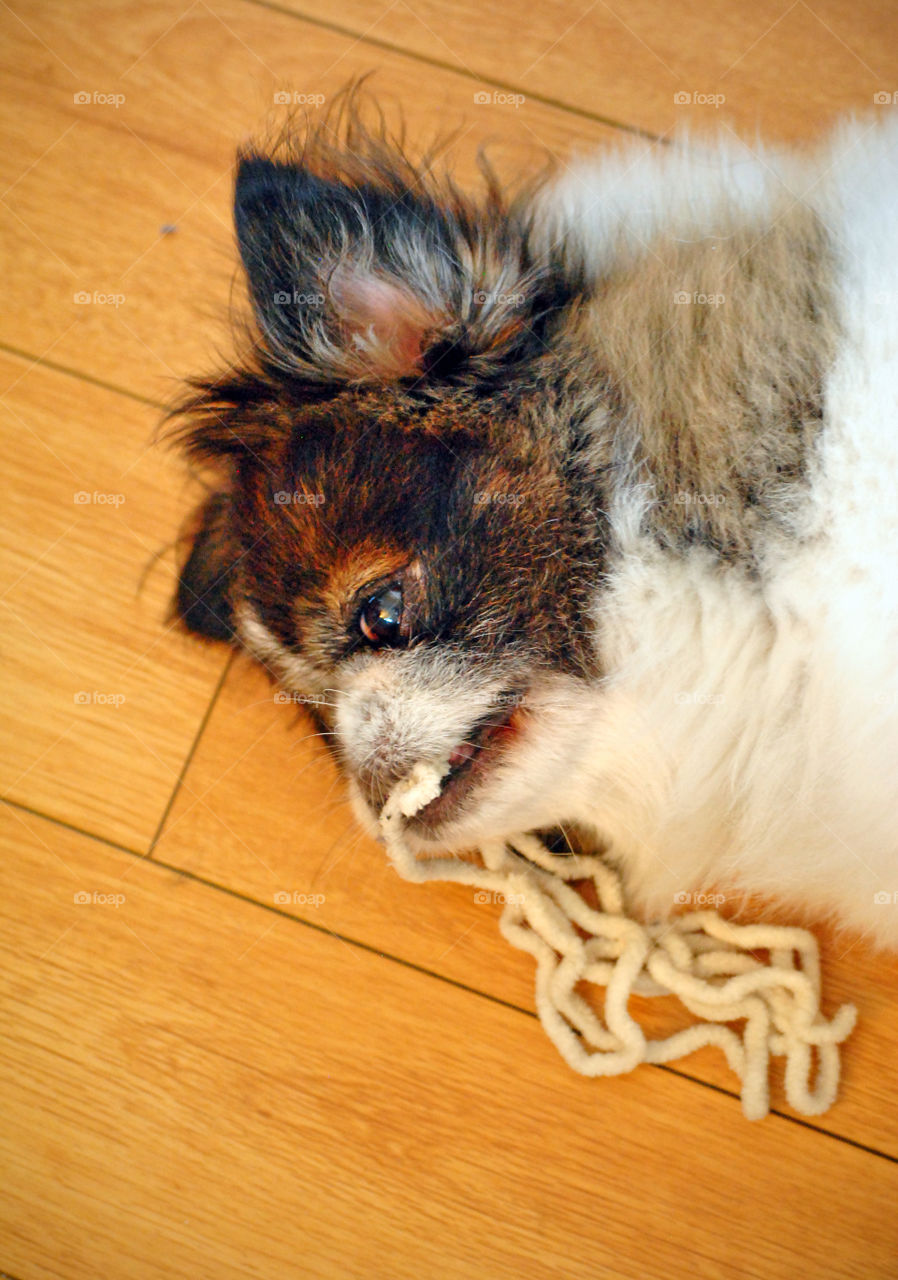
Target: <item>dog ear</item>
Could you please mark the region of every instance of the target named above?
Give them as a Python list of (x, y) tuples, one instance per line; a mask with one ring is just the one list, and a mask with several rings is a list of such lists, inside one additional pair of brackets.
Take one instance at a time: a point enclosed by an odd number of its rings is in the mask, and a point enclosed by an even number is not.
[(190, 549), (181, 569), (172, 614), (189, 632), (208, 639), (232, 642), (236, 639), (230, 590), (235, 566), (242, 553), (233, 527), (231, 495), (225, 491), (212, 494), (201, 506), (194, 517), (194, 527), (188, 536)]
[(298, 164), (284, 163), (257, 156), (245, 156), (239, 163), (235, 193), (236, 233), (259, 327), (278, 363), (292, 364), (302, 374), (329, 380), (396, 379), (420, 372), (423, 355), (451, 324), (453, 296), (459, 292), (447, 219), (429, 201), (405, 192), (379, 190), (375, 185), (353, 185), (317, 176)]
[(282, 161), (246, 153), (239, 162), (235, 193), (235, 230), (267, 359), (300, 379), (329, 382), (388, 381), (406, 378), (441, 379), (462, 369), (484, 377), (523, 352), (545, 350), (540, 327), (563, 306), (567, 289), (554, 262), (533, 262), (528, 243), (527, 218), (506, 203), (495, 177), (485, 168), (486, 192), (480, 204), (464, 197), (448, 178), (437, 179), (428, 168), (414, 168), (395, 147), (364, 134), (342, 152), (313, 139), (295, 160)]

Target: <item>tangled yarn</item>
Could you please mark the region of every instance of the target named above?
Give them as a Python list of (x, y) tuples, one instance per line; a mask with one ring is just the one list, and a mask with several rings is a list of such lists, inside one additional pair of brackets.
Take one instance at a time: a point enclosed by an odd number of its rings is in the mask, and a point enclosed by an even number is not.
[[(620, 878), (598, 855), (554, 855), (534, 834), (523, 834), (480, 847), (481, 865), (450, 857), (418, 858), (403, 842), (402, 823), (439, 794), (442, 771), (421, 762), (394, 788), (382, 810), (380, 824), (386, 849), (396, 871), (408, 881), (449, 880), (501, 895), (506, 904), (499, 925), (508, 942), (536, 957), (536, 1008), (544, 1029), (567, 1063), (584, 1076), (622, 1075), (643, 1062), (667, 1063), (705, 1045), (717, 1045), (740, 1080), (743, 1111), (748, 1119), (762, 1119), (768, 1112), (770, 1055), (785, 1057), (785, 1095), (794, 1110), (815, 1117), (828, 1110), (837, 1095), (840, 1067), (838, 1045), (852, 1032), (856, 1019), (856, 1007), (844, 1004), (828, 1022), (820, 1013), (820, 966), (816, 939), (805, 929), (761, 924), (736, 926), (709, 910), (694, 911), (663, 923), (644, 925), (626, 916)], [(663, 1039), (648, 1039), (627, 1008), (631, 993), (645, 996), (675, 995), (699, 1021)], [(605, 987), (603, 1016), (599, 1016), (575, 989), (583, 982)], [(570, 882), (592, 880), (599, 908), (593, 910)], [(815, 1083), (811, 1084), (814, 1048), (818, 1056)], [(769, 952), (769, 963), (751, 954), (757, 950)], [(725, 1024), (744, 1022), (741, 1034)]]

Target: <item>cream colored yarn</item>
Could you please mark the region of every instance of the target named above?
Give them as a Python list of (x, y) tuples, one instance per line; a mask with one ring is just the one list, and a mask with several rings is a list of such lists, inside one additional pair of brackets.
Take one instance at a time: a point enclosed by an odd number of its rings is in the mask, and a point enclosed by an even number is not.
[[(536, 957), (536, 1007), (545, 1031), (572, 1069), (589, 1076), (624, 1074), (642, 1062), (665, 1063), (710, 1043), (722, 1049), (732, 1070), (740, 1077), (743, 1111), (748, 1119), (762, 1119), (769, 1111), (769, 1056), (785, 1057), (785, 1094), (793, 1109), (809, 1117), (823, 1114), (835, 1101), (840, 1073), (839, 1045), (850, 1033), (857, 1019), (855, 1006), (843, 1005), (829, 1022), (820, 1013), (820, 973), (817, 943), (805, 929), (765, 925), (734, 926), (709, 909), (691, 912), (666, 923), (644, 926), (625, 915), (620, 879), (599, 856), (554, 856), (538, 838), (527, 833), (481, 847), (482, 866), (451, 857), (417, 858), (402, 840), (402, 818), (411, 816), (438, 794), (444, 770), (421, 762), (394, 788), (381, 813), (381, 827), (388, 854), (399, 875), (410, 881), (448, 880), (501, 895), (506, 904), (499, 925), (508, 942)], [(665, 1039), (649, 1040), (627, 1009), (631, 993), (647, 996), (674, 994), (699, 1021)], [(582, 981), (605, 987), (603, 1018), (598, 1016), (574, 989)], [(567, 881), (592, 879), (601, 910), (593, 910)], [(749, 953), (755, 950), (769, 951), (769, 964)], [(724, 1023), (745, 1021), (741, 1036)], [(815, 1084), (811, 1085), (814, 1048), (818, 1055)]]

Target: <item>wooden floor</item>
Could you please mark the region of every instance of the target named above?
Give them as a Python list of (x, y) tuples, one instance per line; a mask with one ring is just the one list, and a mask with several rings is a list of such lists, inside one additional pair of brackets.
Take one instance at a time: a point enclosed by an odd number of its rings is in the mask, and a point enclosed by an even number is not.
[(0, 388), (7, 474), (0, 575), (5, 665), (2, 771), (0, 1123), (0, 1273), (15, 1280), (219, 1280), (292, 1277), (846, 1277), (898, 1276), (898, 961), (872, 958), (857, 939), (823, 937), (829, 1007), (854, 999), (861, 1025), (845, 1049), (842, 1100), (822, 1121), (797, 1119), (774, 1086), (775, 1114), (753, 1126), (742, 1118), (734, 1080), (714, 1050), (608, 1082), (583, 1081), (564, 1066), (533, 1016), (532, 964), (497, 935), (497, 912), (460, 887), (405, 885), (353, 826), (340, 781), (309, 725), (244, 660), (188, 642), (164, 623), (174, 573), (173, 536), (196, 493), (177, 461), (152, 445), (160, 407), (184, 375), (210, 367), (225, 349), (233, 262), (229, 217), (232, 151), (272, 113), (276, 93), (330, 96), (350, 77), (375, 68), (377, 92), (405, 108), (413, 138), (458, 123), (457, 166), (464, 176), (479, 142), (493, 139), (500, 165), (517, 166), (613, 143), (628, 130), (663, 136), (680, 121), (797, 141), (818, 136), (841, 111), (898, 111), (873, 99), (898, 90), (898, 9), (872, 0), (542, 3), (407, 0), (254, 1), (12, 0), (0, 10), (4, 140), (0, 149), (5, 290), (0, 316)]

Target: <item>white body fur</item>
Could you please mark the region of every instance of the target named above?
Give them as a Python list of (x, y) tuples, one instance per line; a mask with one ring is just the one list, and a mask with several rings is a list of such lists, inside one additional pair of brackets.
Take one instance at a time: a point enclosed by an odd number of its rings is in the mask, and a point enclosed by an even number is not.
[[(620, 858), (635, 898), (647, 911), (667, 911), (678, 895), (715, 886), (782, 897), (817, 914), (830, 912), (886, 944), (898, 944), (898, 322), (898, 130), (854, 126), (843, 131), (822, 163), (811, 168), (733, 145), (711, 152), (654, 152), (626, 172), (618, 160), (567, 183), (560, 193), (564, 218), (594, 234), (597, 263), (619, 217), (642, 239), (661, 227), (676, 234), (678, 217), (688, 235), (735, 193), (750, 212), (786, 186), (816, 209), (838, 245), (837, 308), (843, 336), (825, 386), (825, 420), (799, 543), (769, 544), (759, 583), (719, 570), (707, 552), (697, 551), (684, 561), (660, 553), (637, 532), (642, 490), (623, 495), (612, 519), (622, 556), (599, 614), (600, 647), (610, 679), (597, 693), (571, 816), (600, 830)], [(684, 192), (682, 209), (670, 209), (671, 192)], [(582, 216), (593, 199), (602, 219)]]

